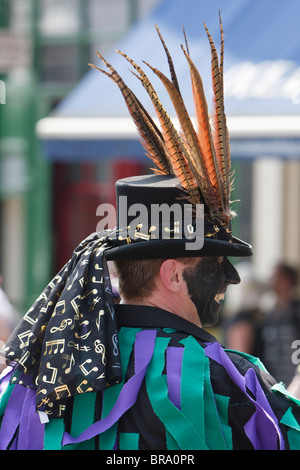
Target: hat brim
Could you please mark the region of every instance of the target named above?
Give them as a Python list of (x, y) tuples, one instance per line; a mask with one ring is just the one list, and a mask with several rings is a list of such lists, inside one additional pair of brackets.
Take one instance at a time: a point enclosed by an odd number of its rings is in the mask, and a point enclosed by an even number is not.
[(205, 238), (203, 247), (200, 249), (189, 249), (188, 244), (194, 242), (189, 242), (185, 239), (162, 239), (147, 241), (140, 240), (135, 242), (114, 247), (106, 250), (106, 256), (107, 260), (129, 259), (146, 259), (169, 258), (192, 257), (215, 256), (222, 256), (245, 257), (251, 256), (253, 253), (251, 245), (243, 241), (233, 237), (231, 242), (221, 240)]

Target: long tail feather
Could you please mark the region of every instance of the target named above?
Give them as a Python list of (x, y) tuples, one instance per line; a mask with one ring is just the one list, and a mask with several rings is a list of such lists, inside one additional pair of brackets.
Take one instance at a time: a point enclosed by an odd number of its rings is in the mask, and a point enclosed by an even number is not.
[(197, 173), (197, 182), (204, 198), (207, 203), (212, 209), (212, 211), (218, 213), (223, 211), (222, 205), (222, 201), (219, 194), (212, 190), (211, 186), (202, 155), (199, 146), (198, 138), (181, 96), (174, 85), (162, 72), (146, 63), (161, 80), (165, 87), (170, 97), (176, 112), (188, 146), (191, 159)]
[[(221, 70), (220, 70), (218, 56), (214, 42), (206, 26), (204, 24), (211, 48), (212, 72), (212, 76), (214, 96), (214, 111), (212, 115), (213, 127), (213, 134), (217, 158), (218, 158), (220, 170), (223, 178), (224, 189), (226, 196), (226, 209), (229, 210), (230, 184), (230, 161), (231, 163), (229, 140), (229, 133), (227, 128), (226, 117), (224, 107), (223, 80), (223, 53), (222, 51)], [(223, 43), (223, 34), (221, 29), (222, 45)]]
[(129, 111), (142, 137), (142, 143), (148, 155), (157, 166), (160, 172), (167, 174), (172, 173), (171, 166), (167, 157), (164, 142), (161, 133), (148, 113), (132, 91), (127, 86), (113, 67), (97, 52), (97, 54), (111, 72), (111, 73), (101, 69), (92, 64), (90, 66), (105, 74), (117, 84), (124, 98)]
[(149, 96), (156, 112), (161, 129), (158, 128), (149, 114), (132, 91), (127, 86), (113, 67), (98, 54), (110, 72), (94, 67), (111, 78), (118, 86), (122, 93), (130, 113), (141, 135), (146, 152), (155, 163), (159, 171), (165, 174), (175, 174), (181, 185), (186, 191), (193, 203), (205, 202), (212, 218), (218, 220), (230, 230), (228, 224), (231, 216), (230, 207), (230, 192), (232, 188), (231, 161), (228, 131), (224, 106), (223, 75), (224, 43), (224, 34), (220, 14), (221, 45), (220, 60), (211, 35), (204, 24), (211, 50), (211, 60), (213, 91), (214, 95), (212, 121), (210, 119), (201, 76), (191, 58), (185, 31), (184, 35), (186, 47), (181, 46), (189, 66), (198, 127), (196, 132), (186, 108), (180, 91), (173, 61), (165, 42), (157, 26), (156, 29), (167, 57), (171, 79), (167, 78), (161, 71), (145, 62), (164, 85), (174, 106), (181, 128), (181, 134), (175, 127), (159, 99), (153, 86), (144, 71), (129, 57), (125, 53), (118, 51), (133, 67), (132, 73), (139, 79)]
[(162, 36), (157, 25), (155, 25), (156, 29), (166, 54), (168, 61), (171, 78), (172, 82), (177, 89), (179, 94), (181, 94), (179, 86), (178, 81), (176, 74), (174, 65), (170, 54), (168, 49)]
[(150, 81), (144, 71), (129, 57), (121, 51), (116, 51), (119, 53), (134, 67), (138, 74), (134, 74), (142, 83), (152, 102), (156, 111), (159, 121), (161, 125), (165, 143), (168, 151), (174, 173), (179, 179), (182, 186), (190, 192), (194, 201), (200, 202), (200, 193), (195, 180), (197, 174), (192, 165), (181, 138), (166, 111), (158, 98), (156, 93)]
[(198, 135), (200, 149), (208, 175), (211, 184), (220, 197), (222, 201), (224, 201), (223, 188), (221, 179), (213, 141), (209, 119), (208, 108), (204, 92), (202, 80), (200, 75), (191, 58), (183, 46), (181, 46), (189, 65), (191, 77), (193, 94), (195, 106), (198, 129), (197, 133)]

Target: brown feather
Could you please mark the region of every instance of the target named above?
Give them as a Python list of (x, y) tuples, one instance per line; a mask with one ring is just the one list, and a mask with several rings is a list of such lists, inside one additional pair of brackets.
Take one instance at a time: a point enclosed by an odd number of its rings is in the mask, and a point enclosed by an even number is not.
[(176, 74), (175, 69), (171, 56), (163, 38), (161, 34), (157, 25), (155, 25), (156, 29), (166, 54), (168, 61), (171, 78), (173, 83), (177, 89), (180, 94), (180, 90)]
[(92, 64), (88, 64), (92, 67), (103, 73), (112, 79), (118, 86), (124, 98), (129, 111), (142, 137), (142, 144), (146, 151), (147, 156), (150, 157), (157, 166), (160, 172), (168, 174), (172, 171), (167, 157), (163, 139), (159, 130), (150, 116), (134, 94), (127, 86), (113, 67), (98, 53), (97, 54), (99, 57), (105, 64), (111, 72), (111, 75), (106, 71), (99, 68)]
[[(230, 210), (229, 209), (230, 185), (230, 161), (231, 163), (229, 140), (229, 133), (227, 128), (226, 117), (224, 107), (223, 80), (223, 73), (220, 72), (218, 56), (214, 42), (205, 24), (204, 26), (209, 40), (211, 50), (212, 76), (214, 96), (214, 111), (212, 115), (213, 129), (213, 135), (215, 147), (221, 173), (223, 178), (224, 190), (226, 197), (226, 211)], [(222, 57), (221, 66), (223, 71), (223, 55)], [(222, 37), (222, 44), (223, 42), (223, 35)]]
[(201, 77), (198, 71), (189, 55), (186, 51), (183, 46), (181, 46), (189, 65), (191, 77), (193, 94), (196, 112), (196, 116), (198, 127), (198, 135), (200, 148), (203, 159), (211, 185), (219, 196), (220, 200), (223, 201), (223, 188), (219, 170), (218, 162), (216, 157), (209, 119), (208, 108), (205, 96)]
[(140, 75), (134, 74), (142, 83), (150, 98), (153, 104), (162, 128), (165, 143), (174, 173), (178, 178), (182, 186), (189, 191), (195, 203), (200, 201), (200, 193), (195, 180), (196, 172), (194, 171), (182, 140), (166, 111), (160, 101), (149, 79), (140, 66), (139, 66), (129, 57), (121, 51), (116, 51), (119, 53), (132, 65), (139, 74)]
[(181, 96), (171, 81), (161, 72), (157, 69), (151, 66), (145, 62), (161, 80), (165, 87), (170, 97), (175, 109), (185, 137), (189, 152), (191, 162), (195, 169), (197, 183), (204, 198), (209, 208), (214, 212), (219, 213), (222, 209), (222, 202), (218, 194), (212, 189), (201, 152), (200, 150), (198, 138)]

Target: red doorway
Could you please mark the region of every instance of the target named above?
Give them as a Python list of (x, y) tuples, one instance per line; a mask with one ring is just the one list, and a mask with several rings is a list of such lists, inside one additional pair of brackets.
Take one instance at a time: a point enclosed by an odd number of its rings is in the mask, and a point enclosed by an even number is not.
[(97, 207), (103, 203), (107, 203), (115, 205), (115, 180), (125, 177), (142, 174), (146, 171), (144, 165), (135, 162), (121, 161), (111, 163), (105, 162), (100, 164), (96, 162), (80, 163), (55, 163), (54, 168), (54, 189), (53, 212), (54, 240), (54, 269), (56, 273), (68, 260), (71, 256), (74, 249), (81, 241), (96, 230), (98, 220), (96, 214)]

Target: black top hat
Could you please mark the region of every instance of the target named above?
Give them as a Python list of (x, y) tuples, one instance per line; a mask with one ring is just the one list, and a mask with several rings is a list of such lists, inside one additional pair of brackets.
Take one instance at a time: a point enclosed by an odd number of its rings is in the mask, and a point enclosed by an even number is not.
[(137, 259), (212, 256), (252, 256), (252, 249), (250, 245), (232, 236), (229, 224), (223, 225), (217, 220), (212, 219), (205, 206), (198, 207), (198, 213), (194, 206), (185, 197), (185, 192), (180, 186), (176, 177), (160, 175), (145, 175), (118, 180), (116, 184), (117, 206), (117, 230), (111, 233), (111, 242), (113, 247), (106, 251), (107, 260), (124, 259)]
[[(144, 71), (124, 53), (117, 51), (128, 60), (135, 70), (134, 74), (141, 82), (152, 101), (160, 124), (160, 129), (132, 91), (127, 86), (114, 68), (98, 53), (97, 53), (110, 72), (92, 66), (111, 78), (118, 86), (141, 136), (147, 154), (156, 165), (155, 175), (119, 180), (116, 185), (119, 222), (116, 232), (111, 234), (114, 247), (107, 253), (108, 259), (125, 258), (207, 256), (229, 255), (234, 256), (248, 256), (252, 254), (251, 246), (233, 237), (231, 229), (231, 221), (230, 194), (232, 186), (231, 158), (228, 132), (224, 107), (223, 74), (224, 39), (222, 24), (220, 18), (221, 40), (221, 52), (219, 58), (212, 38), (205, 26), (211, 49), (212, 75), (214, 97), (212, 117), (210, 120), (201, 77), (190, 56), (187, 41), (186, 48), (181, 46), (188, 63), (195, 105), (197, 124), (196, 131), (183, 101), (171, 56), (157, 27), (157, 31), (167, 55), (171, 77), (171, 81), (161, 72), (148, 64), (150, 68), (161, 80), (169, 94), (177, 115), (181, 128), (179, 133), (160, 101), (153, 86)], [(190, 220), (184, 210), (174, 215), (172, 224), (148, 219), (154, 206), (166, 204), (168, 210), (175, 203), (185, 207), (188, 203), (192, 207)], [(137, 219), (135, 212), (131, 219), (121, 208), (125, 195), (128, 207), (141, 203), (142, 213)], [(197, 224), (202, 220), (202, 234)], [(204, 212), (200, 218), (201, 210), (197, 211), (202, 205)]]

